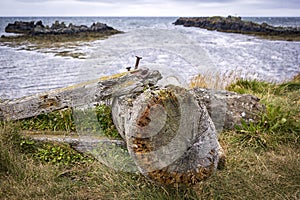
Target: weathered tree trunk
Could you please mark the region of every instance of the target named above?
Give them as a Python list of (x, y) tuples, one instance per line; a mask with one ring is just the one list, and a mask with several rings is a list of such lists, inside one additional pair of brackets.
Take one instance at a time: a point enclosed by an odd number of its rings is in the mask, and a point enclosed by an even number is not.
[[(129, 152), (142, 174), (159, 183), (171, 185), (176, 184), (193, 184), (201, 181), (209, 177), (216, 170), (219, 158), (219, 145), (215, 128), (211, 119), (209, 116), (205, 106), (200, 102), (196, 100), (195, 96), (187, 90), (179, 87), (170, 87), (166, 88), (146, 91), (135, 99), (132, 104), (119, 104), (116, 100), (113, 106), (113, 111), (127, 109), (125, 116), (120, 116), (119, 113), (114, 117), (117, 125), (124, 122), (124, 133), (123, 137), (125, 138)], [(119, 117), (126, 118), (120, 120)]]

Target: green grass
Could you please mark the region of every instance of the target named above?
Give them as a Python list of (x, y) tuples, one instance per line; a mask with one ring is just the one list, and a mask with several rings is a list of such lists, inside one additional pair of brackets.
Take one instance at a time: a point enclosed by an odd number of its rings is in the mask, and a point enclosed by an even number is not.
[(116, 127), (114, 126), (111, 114), (111, 107), (104, 104), (101, 104), (91, 108), (81, 109), (66, 109), (52, 112), (47, 114), (43, 114), (27, 119), (20, 120), (18, 123), (22, 130), (30, 131), (33, 133), (37, 132), (39, 134), (43, 132), (47, 134), (50, 132), (58, 134), (65, 133), (63, 134), (68, 134), (72, 132), (76, 132), (82, 133), (87, 132), (88, 134), (95, 133), (101, 133), (101, 135), (112, 138), (121, 138), (117, 131)]
[(248, 124), (244, 122), (239, 126), (237, 126), (235, 141), (239, 143), (243, 146), (251, 146), (255, 148), (274, 148), (281, 144), (297, 145), (299, 143), (300, 129), (300, 86), (299, 74), (292, 81), (277, 85), (272, 83), (260, 82), (256, 80), (248, 81), (250, 80), (239, 80), (235, 83), (228, 86), (227, 89), (233, 91), (243, 94), (252, 94), (260, 98), (262, 103), (266, 105), (266, 112), (261, 114), (261, 119), (257, 122)]
[(104, 135), (109, 137), (116, 138), (121, 138), (115, 126), (114, 125), (112, 118), (111, 108), (110, 107), (103, 104), (101, 105), (97, 105), (95, 109), (96, 109), (96, 113), (97, 119), (100, 125), (100, 126), (104, 133)]
[(21, 120), (20, 123), (21, 129), (25, 130), (34, 131), (38, 131), (36, 130), (42, 131), (46, 130), (53, 131), (64, 131), (69, 132), (76, 131), (76, 127), (74, 122), (72, 110), (70, 109), (65, 109), (63, 110), (56, 111), (46, 114), (42, 114), (32, 118), (28, 119)]
[[(217, 171), (214, 175), (204, 182), (189, 188), (169, 188), (156, 185), (139, 174), (115, 171), (90, 158), (77, 153), (68, 146), (55, 143), (37, 143), (21, 135), (24, 125), (20, 123), (0, 123), (0, 199), (273, 199), (300, 199), (300, 175), (299, 171), (300, 161), (299, 129), (300, 123), (300, 92), (298, 86), (300, 82), (298, 75), (294, 80), (279, 85), (255, 81), (240, 80), (228, 87), (228, 89), (242, 93), (249, 93), (258, 96), (266, 106), (266, 113), (262, 113), (262, 117), (259, 122), (250, 124), (245, 123), (232, 131), (225, 131), (219, 135), (219, 140), (225, 150), (227, 158), (225, 168)], [(98, 114), (98, 120), (103, 123), (102, 127), (111, 127), (111, 122), (105, 122), (106, 117)], [(102, 113), (109, 113), (109, 108), (101, 107)], [(44, 121), (39, 119), (35, 122), (38, 124)], [(49, 130), (53, 130), (54, 125), (49, 126)], [(58, 125), (63, 129), (66, 125)], [(66, 119), (62, 117), (58, 121)]]

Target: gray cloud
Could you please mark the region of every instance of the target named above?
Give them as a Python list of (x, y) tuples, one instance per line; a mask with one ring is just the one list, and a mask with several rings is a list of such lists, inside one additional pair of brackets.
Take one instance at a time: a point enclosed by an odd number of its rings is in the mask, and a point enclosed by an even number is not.
[(155, 3), (155, 1), (147, 0), (125, 0), (119, 1), (103, 0), (76, 0), (74, 1), (80, 2), (84, 2), (89, 3), (89, 2), (93, 3), (97, 2), (98, 3), (103, 3), (118, 4), (128, 4), (143, 3), (152, 3), (150, 2), (154, 3), (153, 2)]
[(28, 3), (36, 3), (47, 2), (54, 1), (52, 0), (16, 0), (17, 2)]
[(285, 8), (296, 9), (300, 9), (300, 1), (298, 0), (266, 0), (262, 2), (261, 7), (266, 8)]
[(185, 3), (183, 2), (199, 3), (226, 3), (235, 2), (239, 0), (170, 0), (176, 2), (181, 2)]
[(238, 0), (167, 0), (163, 1), (159, 0), (121, 0), (117, 1), (105, 0), (74, 0), (76, 1), (85, 2), (89, 3), (87, 2), (109, 3), (113, 4), (116, 3), (123, 3), (121, 4), (128, 3), (133, 4), (138, 3), (142, 3), (140, 4), (147, 3), (153, 3), (151, 4), (158, 3), (166, 3), (164, 2), (173, 3), (177, 2), (186, 3), (223, 3), (234, 2)]
[(238, 0), (232, 3), (235, 4), (235, 3), (241, 6), (242, 7), (250, 9), (252, 8), (263, 9), (270, 9), (275, 8), (273, 9), (280, 8), (285, 8), (296, 9), (300, 9), (300, 4), (299, 0), (266, 0), (262, 1), (256, 0), (248, 0), (246, 1)]
[(2, 0), (0, 10), (0, 15), (6, 16), (17, 15), (64, 15), (68, 16), (79, 15), (91, 15), (95, 16), (100, 14), (104, 16), (113, 16), (117, 15), (124, 16), (155, 16), (159, 15), (170, 16), (200, 16), (237, 14), (243, 16), (243, 15), (250, 16), (299, 16), (300, 10), (300, 5), (299, 0), (246, 0), (248, 1), (240, 0), (7, 0), (9, 1)]
[[(154, 5), (153, 6), (165, 3), (169, 3), (170, 4), (175, 3), (179, 3), (189, 5), (190, 3), (191, 7), (193, 4), (197, 5), (203, 3), (208, 4), (212, 4), (216, 3), (225, 4), (231, 3), (232, 4), (237, 3), (241, 5), (245, 4), (248, 5), (253, 8), (262, 8), (266, 9), (279, 8), (300, 9), (300, 5), (299, 0), (267, 0), (261, 1), (253, 0), (255, 1), (250, 0), (246, 1), (240, 0), (163, 0), (165, 1), (157, 0), (113, 0), (115, 1), (109, 0), (68, 0), (70, 1), (66, 1), (66, 3), (71, 4), (76, 2), (95, 3), (104, 3), (114, 5), (122, 4), (123, 5), (144, 4)], [(58, 3), (58, 0), (15, 0), (16, 2), (29, 3), (33, 3), (52, 2), (57, 1)]]
[[(247, 0), (249, 1), (239, 0), (167, 0), (163, 1), (159, 0), (117, 0), (113, 1), (109, 0), (74, 0), (78, 2), (94, 3), (96, 2), (101, 3), (105, 3), (113, 5), (116, 4), (128, 5), (137, 4), (152, 4), (153, 6), (165, 3), (169, 3), (170, 4), (175, 3), (179, 3), (192, 6), (194, 5), (198, 5), (202, 3), (208, 4), (212, 4), (212, 5), (216, 3), (223, 4), (231, 4), (231, 5), (235, 3), (242, 5), (249, 5), (250, 7), (259, 9), (262, 8), (267, 9), (278, 8), (299, 9), (300, 9), (300, 5), (299, 0), (267, 0), (261, 1), (253, 0), (255, 1)], [(27, 0), (30, 1), (36, 1), (34, 0)], [(19, 0), (22, 1), (27, 1), (25, 0)]]

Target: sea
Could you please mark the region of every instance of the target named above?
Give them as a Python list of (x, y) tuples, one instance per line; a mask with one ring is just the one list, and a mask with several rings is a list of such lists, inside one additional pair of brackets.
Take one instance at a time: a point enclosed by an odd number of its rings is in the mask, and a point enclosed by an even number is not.
[[(36, 49), (29, 48), (31, 44), (24, 42), (23, 46), (10, 47), (0, 42), (0, 99), (13, 99), (46, 91), (52, 89), (59, 88), (109, 75), (126, 71), (126, 67), (134, 67), (136, 56), (142, 57), (139, 67), (159, 70), (164, 78), (158, 83), (163, 85), (170, 84), (178, 84), (188, 88), (192, 78), (200, 74), (209, 77), (210, 82), (230, 81), (232, 77), (239, 78), (254, 79), (278, 83), (290, 80), (296, 75), (300, 73), (300, 42), (266, 40), (246, 35), (213, 31), (192, 27), (175, 26), (174, 23), (178, 17), (0, 17), (0, 35), (14, 35), (5, 32), (5, 26), (16, 21), (42, 21), (44, 25), (50, 25), (56, 21), (65, 22), (65, 24), (86, 25), (90, 26), (93, 22), (102, 22), (124, 33), (111, 36), (106, 39), (82, 43), (71, 46)], [(283, 26), (300, 27), (300, 17), (247, 17), (242, 19), (261, 23), (265, 22), (275, 26)], [(83, 56), (79, 58), (58, 55), (65, 52), (81, 53)]]

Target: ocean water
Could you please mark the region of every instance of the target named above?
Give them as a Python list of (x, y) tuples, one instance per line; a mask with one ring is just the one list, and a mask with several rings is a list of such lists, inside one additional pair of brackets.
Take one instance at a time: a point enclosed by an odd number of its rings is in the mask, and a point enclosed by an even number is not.
[[(56, 56), (55, 53), (66, 49), (53, 50), (49, 49), (29, 51), (24, 49), (27, 44), (22, 47), (12, 48), (0, 44), (0, 98), (16, 98), (97, 78), (101, 76), (126, 71), (125, 67), (134, 66), (136, 56), (142, 56), (140, 66), (160, 70), (164, 77), (160, 84), (173, 83), (188, 86), (191, 78), (200, 73), (214, 74), (219, 73), (226, 75), (233, 73), (239, 77), (277, 82), (281, 82), (290, 79), (300, 72), (300, 42), (272, 41), (264, 40), (251, 36), (219, 32), (190, 27), (175, 26), (171, 24), (178, 18), (174, 17), (27, 17), (1, 17), (0, 22), (0, 35), (8, 35), (4, 30), (6, 25), (17, 20), (30, 21), (42, 20), (45, 25), (50, 25), (57, 20), (78, 25), (90, 25), (94, 22), (103, 22), (125, 33), (112, 36), (107, 39), (84, 44), (74, 49), (86, 54), (86, 59), (79, 59)], [(244, 18), (258, 22), (265, 22), (277, 26), (300, 26), (300, 18)]]

